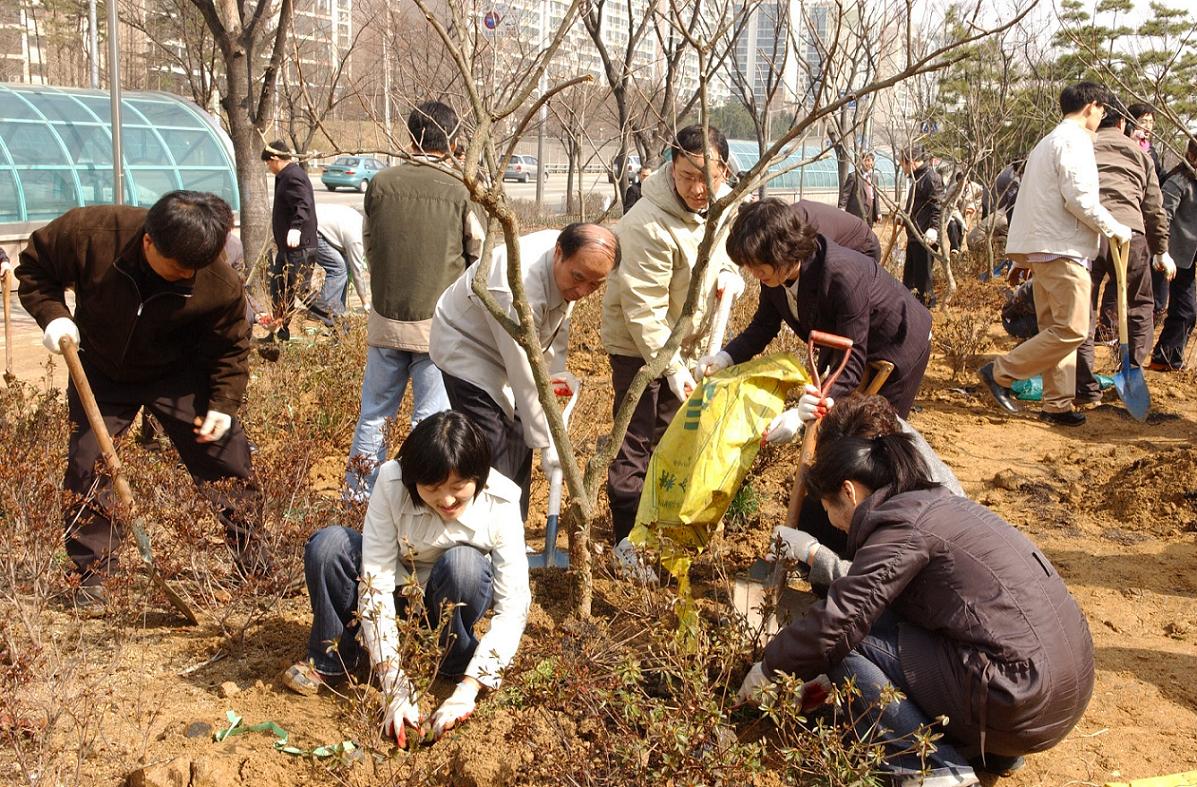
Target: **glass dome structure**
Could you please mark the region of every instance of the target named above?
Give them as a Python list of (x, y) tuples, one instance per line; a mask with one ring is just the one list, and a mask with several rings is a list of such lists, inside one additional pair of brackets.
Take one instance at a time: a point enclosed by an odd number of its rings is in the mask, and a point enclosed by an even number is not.
[[(113, 203), (111, 101), (106, 91), (9, 84), (0, 84), (0, 224), (43, 223), (76, 206)], [(235, 212), (239, 209), (232, 144), (215, 119), (195, 104), (166, 92), (122, 92), (122, 149), (125, 204), (148, 206), (165, 193), (179, 188), (213, 192), (227, 201)]]

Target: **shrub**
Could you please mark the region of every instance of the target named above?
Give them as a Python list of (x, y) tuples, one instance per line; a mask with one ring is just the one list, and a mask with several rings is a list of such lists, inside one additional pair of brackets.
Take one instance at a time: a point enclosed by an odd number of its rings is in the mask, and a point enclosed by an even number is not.
[(932, 335), (935, 348), (941, 352), (952, 371), (952, 380), (955, 381), (964, 370), (969, 367), (976, 356), (987, 351), (992, 344), (988, 332), (993, 319), (984, 312), (954, 306), (935, 311)]

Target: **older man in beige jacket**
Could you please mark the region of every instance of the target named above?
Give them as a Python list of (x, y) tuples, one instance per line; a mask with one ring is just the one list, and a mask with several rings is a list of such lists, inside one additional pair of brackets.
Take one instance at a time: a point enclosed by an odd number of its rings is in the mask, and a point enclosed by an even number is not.
[[(711, 161), (713, 186), (718, 190), (727, 178), (728, 144), (722, 133), (712, 126), (705, 137), (699, 124), (680, 129), (672, 146), (671, 163), (648, 178), (643, 185), (642, 198), (615, 228), (622, 244), (623, 262), (610, 280), (604, 301), (601, 337), (612, 366), (613, 411), (617, 411), (637, 371), (662, 351), (682, 313), (698, 254), (698, 248), (707, 229), (706, 212), (710, 201), (704, 171), (705, 161)], [(627, 538), (633, 526), (649, 458), (677, 410), (696, 385), (690, 370), (703, 350), (702, 343), (709, 327), (717, 294), (726, 290), (733, 296), (743, 291), (743, 281), (725, 250), (723, 237), (715, 244), (695, 308), (691, 329), (668, 362), (662, 376), (650, 382), (639, 401), (620, 449), (608, 472), (608, 490), (614, 534), (614, 563), (619, 574), (643, 581), (654, 581), (655, 575), (642, 562)]]
[[(560, 462), (539, 399), (530, 364), (524, 352), (472, 290), (479, 263), (474, 263), (440, 296), (431, 324), (430, 358), (441, 371), (452, 410), (466, 414), (484, 434), (492, 450), (492, 466), (521, 487), (521, 513), (527, 517), (533, 449), (542, 449), (541, 466), (547, 477)], [(574, 223), (560, 231), (544, 230), (519, 238), (523, 289), (549, 373), (564, 371), (569, 337), (569, 319), (573, 303), (598, 289), (619, 262), (619, 243), (611, 230), (595, 224)], [(509, 283), (506, 246), (495, 248), (486, 289), (513, 322), (518, 320)]]

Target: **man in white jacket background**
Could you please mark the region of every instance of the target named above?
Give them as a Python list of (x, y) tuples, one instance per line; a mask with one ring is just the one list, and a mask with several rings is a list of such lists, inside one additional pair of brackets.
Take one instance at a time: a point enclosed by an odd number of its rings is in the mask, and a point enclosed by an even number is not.
[(326, 272), (320, 298), (333, 309), (335, 314), (340, 315), (346, 311), (348, 288), (350, 280), (363, 304), (368, 308), (370, 300), (365, 285), (366, 270), (363, 234), (364, 216), (352, 206), (333, 203), (316, 203), (317, 225), (317, 262)]
[[(541, 467), (546, 476), (560, 463), (539, 399), (530, 364), (524, 352), (472, 290), (479, 263), (474, 263), (440, 296), (431, 326), (430, 357), (441, 371), (452, 408), (467, 415), (485, 435), (491, 447), (494, 467), (521, 487), (521, 512), (527, 516), (533, 449), (542, 449)], [(598, 289), (619, 262), (619, 244), (612, 231), (596, 224), (573, 223), (560, 230), (544, 230), (520, 238), (521, 276), (540, 346), (551, 374), (564, 371), (569, 333), (569, 317), (573, 303)], [(513, 321), (518, 321), (508, 280), (506, 246), (497, 247), (493, 255), (487, 290)]]
[(1011, 413), (1019, 410), (1009, 389), (1015, 380), (1043, 374), (1042, 419), (1056, 425), (1076, 426), (1084, 423), (1086, 417), (1072, 408), (1076, 385), (1076, 353), (1088, 334), (1090, 314), (1091, 265), (1099, 249), (1100, 234), (1121, 243), (1131, 241), (1132, 229), (1117, 221), (1100, 203), (1098, 175), (1093, 140), (1110, 95), (1101, 84), (1083, 81), (1063, 89), (1059, 101), (1064, 120), (1037, 144), (1029, 156), (1009, 230), (1006, 252), (1016, 265), (1011, 274), (1012, 283), (1031, 269), (1039, 332), (1035, 336), (977, 371), (980, 377), (1000, 405)]

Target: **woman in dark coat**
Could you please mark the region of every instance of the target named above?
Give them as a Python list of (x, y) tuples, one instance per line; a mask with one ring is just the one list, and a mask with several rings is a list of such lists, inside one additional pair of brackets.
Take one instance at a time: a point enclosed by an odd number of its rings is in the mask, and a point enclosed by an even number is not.
[[(809, 495), (821, 501), (834, 525), (848, 533), (849, 572), (831, 583), (826, 599), (816, 603), (806, 616), (779, 632), (745, 680), (740, 695), (749, 699), (778, 672), (810, 679), (825, 672), (836, 683), (853, 676), (862, 695), (860, 714), (875, 713), (882, 687), (890, 683), (906, 696), (879, 710), (894, 756), (888, 763), (900, 773), (930, 767), (926, 784), (974, 784), (973, 767), (1002, 772), (1017, 767), (1021, 755), (1046, 750), (1063, 740), (1083, 714), (1092, 692), (1094, 677), (1092, 641), (1083, 615), (1049, 560), (1024, 535), (989, 510), (930, 481), (926, 467), (907, 434), (889, 434), (871, 438), (850, 435), (836, 420), (851, 419), (862, 397), (852, 397), (828, 413), (828, 440), (821, 440), (807, 478)], [(950, 719), (937, 749), (923, 764), (916, 756), (895, 754), (910, 748), (913, 732), (941, 715)]]
[[(869, 257), (837, 244), (814, 228), (781, 200), (768, 199), (742, 207), (731, 229), (726, 249), (733, 260), (762, 282), (758, 308), (749, 326), (706, 364), (707, 374), (749, 359), (762, 352), (786, 322), (804, 342), (813, 329), (852, 338), (854, 344), (848, 364), (827, 399), (853, 392), (866, 376), (869, 362), (887, 360), (896, 366), (880, 392), (903, 418), (908, 415), (930, 358), (931, 315), (906, 288)], [(822, 401), (814, 387), (808, 387), (797, 408), (783, 412), (764, 433), (766, 442), (787, 442), (798, 432), (800, 423), (813, 419), (815, 412), (831, 406), (832, 401)], [(831, 359), (819, 358), (820, 369)]]
[(1189, 140), (1186, 153), (1186, 162), (1179, 165), (1163, 186), (1164, 206), (1170, 220), (1169, 253), (1176, 266), (1175, 276), (1170, 285), (1170, 296), (1162, 330), (1154, 350), (1149, 368), (1158, 371), (1176, 371), (1182, 368), (1187, 343), (1197, 321), (1197, 293), (1195, 289), (1195, 258), (1197, 254), (1197, 177), (1193, 174), (1197, 165), (1197, 141)]

